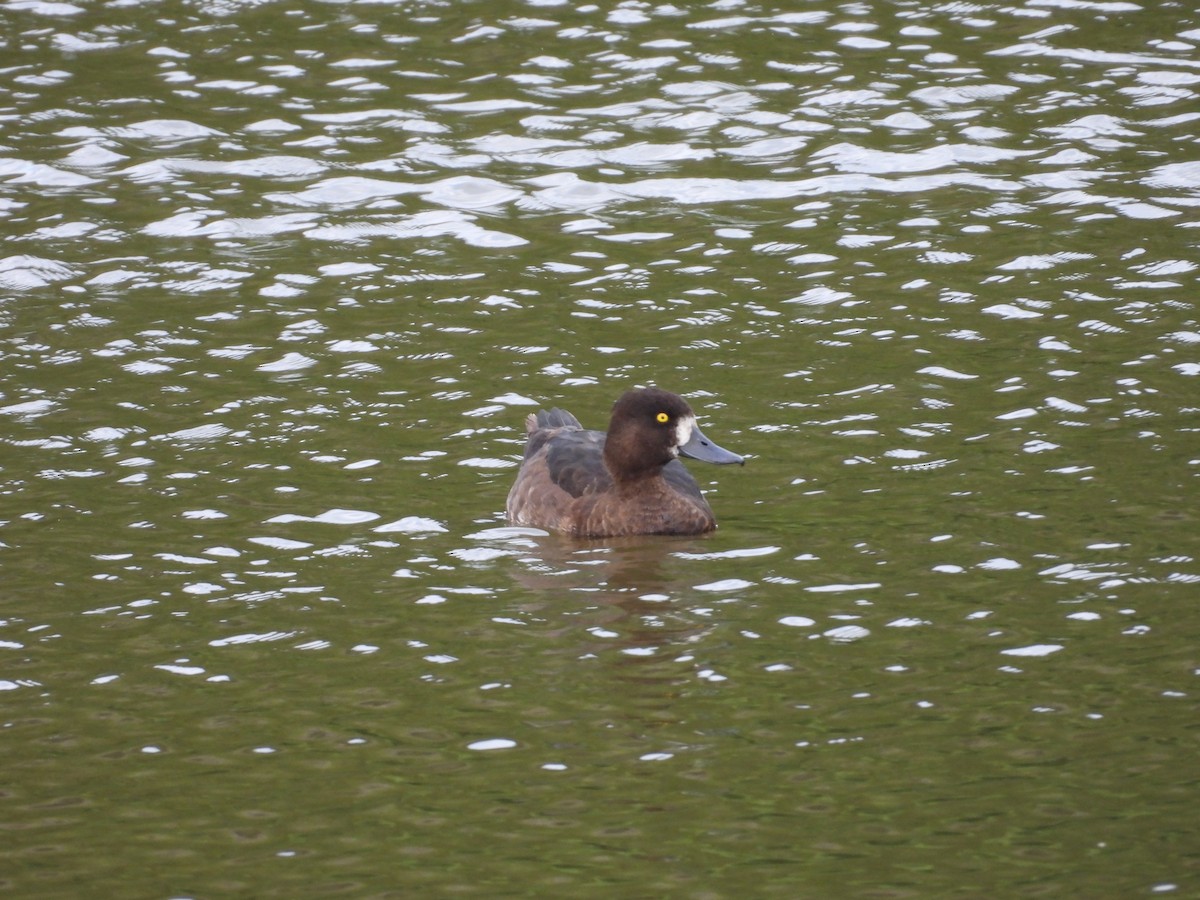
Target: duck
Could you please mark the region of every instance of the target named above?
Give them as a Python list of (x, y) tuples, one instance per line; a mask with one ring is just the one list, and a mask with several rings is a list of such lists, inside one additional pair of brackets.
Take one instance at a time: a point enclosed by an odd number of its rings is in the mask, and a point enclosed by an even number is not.
[(526, 417), (527, 439), (522, 463), (505, 505), (510, 524), (547, 529), (585, 539), (634, 535), (698, 535), (717, 529), (716, 519), (696, 481), (678, 458), (682, 457), (722, 465), (744, 465), (744, 458), (715, 444), (702, 433), (691, 406), (677, 394), (653, 386), (626, 391), (613, 405), (607, 433), (585, 429), (573, 414), (555, 407)]

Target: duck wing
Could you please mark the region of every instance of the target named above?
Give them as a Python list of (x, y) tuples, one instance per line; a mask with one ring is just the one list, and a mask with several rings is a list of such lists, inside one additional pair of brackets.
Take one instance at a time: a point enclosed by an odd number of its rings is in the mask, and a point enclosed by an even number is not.
[(605, 436), (602, 432), (585, 430), (574, 416), (564, 410), (553, 409), (528, 416), (526, 423), (528, 438), (521, 467), (507, 499), (506, 507), (509, 520), (516, 524), (562, 530), (570, 530), (569, 514), (573, 502), (581, 495), (605, 491), (613, 483), (602, 459)]
[(573, 415), (565, 410), (554, 408), (527, 417), (526, 426), (528, 435), (521, 475), (526, 475), (526, 471), (545, 487), (551, 485), (565, 492), (572, 498), (606, 489), (613, 482), (603, 461), (605, 433), (585, 429)]
[(606, 490), (612, 486), (613, 481), (603, 460), (603, 451), (606, 434), (597, 431), (578, 429), (562, 429), (545, 442), (545, 465), (550, 481), (573, 498)]

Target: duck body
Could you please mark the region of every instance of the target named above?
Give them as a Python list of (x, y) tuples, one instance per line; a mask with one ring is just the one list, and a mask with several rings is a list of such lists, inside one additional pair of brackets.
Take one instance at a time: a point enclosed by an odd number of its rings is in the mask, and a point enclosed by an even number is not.
[(584, 429), (574, 415), (556, 408), (526, 417), (527, 442), (523, 462), (506, 504), (509, 522), (559, 531), (581, 537), (601, 537), (646, 534), (696, 535), (716, 529), (716, 520), (697, 483), (677, 457), (681, 455), (719, 464), (744, 463), (743, 458), (715, 445), (701, 433), (691, 409), (680, 396), (653, 387), (627, 392), (614, 405), (608, 433)]

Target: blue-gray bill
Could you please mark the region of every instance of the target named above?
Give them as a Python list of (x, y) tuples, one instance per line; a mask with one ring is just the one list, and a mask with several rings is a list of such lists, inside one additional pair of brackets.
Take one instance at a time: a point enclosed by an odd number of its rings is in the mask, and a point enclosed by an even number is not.
[(721, 447), (705, 437), (698, 426), (693, 426), (691, 435), (687, 442), (679, 447), (680, 455), (692, 459), (721, 465), (728, 464), (744, 465), (744, 458)]

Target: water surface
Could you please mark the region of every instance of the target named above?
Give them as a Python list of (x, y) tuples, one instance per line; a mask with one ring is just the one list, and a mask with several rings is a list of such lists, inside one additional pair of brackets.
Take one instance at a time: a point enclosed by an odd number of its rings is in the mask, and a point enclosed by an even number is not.
[[(1197, 444), (1200, 17), (1184, 6), (1121, 2), (700, 4), (512, 2), (76, 3), (5, 2), (0, 108), (0, 689), (5, 754), (3, 883), (17, 896), (447, 896), (912, 897), (1189, 895), (1196, 892)], [(712, 439), (750, 458), (744, 470), (693, 465), (722, 525), (708, 538), (578, 542), (503, 523), (528, 412), (559, 404), (597, 428), (620, 391), (651, 382), (686, 394)]]

